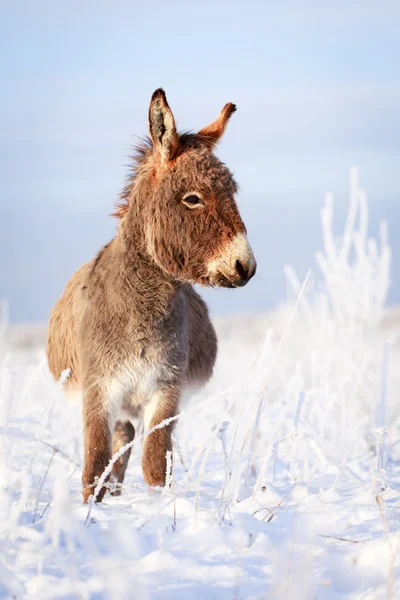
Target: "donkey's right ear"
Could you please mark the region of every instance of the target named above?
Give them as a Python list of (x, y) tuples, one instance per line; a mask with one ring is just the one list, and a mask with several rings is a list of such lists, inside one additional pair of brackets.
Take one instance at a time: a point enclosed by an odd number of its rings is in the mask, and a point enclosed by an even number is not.
[(150, 104), (149, 111), (149, 125), (150, 135), (153, 142), (153, 146), (160, 154), (163, 160), (168, 160), (174, 157), (179, 148), (179, 136), (177, 132), (173, 114), (168, 104), (164, 90), (160, 88), (153, 93)]

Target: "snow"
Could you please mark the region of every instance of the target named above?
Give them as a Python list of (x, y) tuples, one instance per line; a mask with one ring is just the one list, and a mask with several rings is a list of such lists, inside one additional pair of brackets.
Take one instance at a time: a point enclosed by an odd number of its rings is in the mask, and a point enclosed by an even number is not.
[(0, 597), (19, 598), (206, 599), (374, 599), (400, 597), (400, 406), (398, 399), (400, 376), (399, 311), (384, 309), (390, 278), (390, 253), (385, 225), (379, 242), (367, 238), (367, 200), (352, 169), (349, 216), (343, 237), (333, 237), (333, 201), (329, 195), (321, 212), (324, 248), (316, 257), (320, 273), (313, 269), (301, 283), (291, 268), (285, 270), (294, 299), (272, 313), (215, 320), (221, 346), (215, 375), (207, 387), (183, 405), (174, 431), (173, 472), (169, 488), (149, 490), (143, 481), (140, 465), (142, 430), (138, 431), (121, 497), (106, 496), (102, 504), (81, 505), (82, 427), (79, 405), (63, 399), (62, 384), (52, 382), (44, 356), (44, 328), (34, 327), (6, 328), (7, 306), (4, 302), (0, 336)]

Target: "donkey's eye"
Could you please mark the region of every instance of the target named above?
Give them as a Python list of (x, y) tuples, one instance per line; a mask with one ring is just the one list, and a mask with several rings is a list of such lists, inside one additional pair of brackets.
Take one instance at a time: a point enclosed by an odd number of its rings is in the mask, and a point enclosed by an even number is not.
[(182, 202), (189, 208), (196, 208), (202, 206), (204, 206), (204, 201), (196, 194), (190, 193), (183, 197)]

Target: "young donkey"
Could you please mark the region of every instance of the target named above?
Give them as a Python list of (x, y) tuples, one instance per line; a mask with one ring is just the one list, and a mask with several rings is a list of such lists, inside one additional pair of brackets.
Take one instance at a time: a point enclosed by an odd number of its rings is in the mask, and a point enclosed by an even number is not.
[[(134, 438), (135, 431), (129, 419), (141, 417), (147, 430), (176, 414), (183, 388), (203, 385), (211, 376), (217, 352), (216, 334), (209, 319), (207, 307), (193, 288), (193, 284), (233, 288), (243, 286), (254, 276), (256, 264), (234, 197), (237, 188), (230, 171), (212, 153), (236, 107), (227, 103), (216, 120), (195, 134), (179, 134), (163, 89), (158, 89), (153, 94), (149, 109), (150, 140), (139, 147), (134, 169), (115, 213), (120, 218), (117, 236), (100, 251), (92, 261), (82, 266), (73, 276), (52, 312), (49, 325), (47, 352), (50, 369), (57, 380), (65, 368), (71, 369), (66, 385), (66, 393), (80, 392), (83, 396), (84, 448), (83, 498), (86, 503), (95, 486), (95, 478), (101, 476), (113, 453)], [(164, 486), (166, 472), (166, 452), (171, 446), (172, 424), (145, 436), (142, 465), (145, 482), (153, 486)], [(129, 456), (127, 451), (113, 466), (113, 479), (123, 482)], [(106, 491), (103, 487), (96, 500), (101, 501)]]

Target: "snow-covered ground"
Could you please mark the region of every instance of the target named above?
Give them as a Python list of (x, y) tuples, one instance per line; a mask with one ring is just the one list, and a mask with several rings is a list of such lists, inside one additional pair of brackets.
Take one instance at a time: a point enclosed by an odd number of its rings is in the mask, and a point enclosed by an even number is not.
[(368, 240), (366, 197), (357, 187), (357, 173), (353, 171), (349, 216), (344, 234), (339, 241), (331, 235), (332, 205), (329, 196), (321, 213), (325, 245), (310, 276), (300, 283), (290, 268), (285, 270), (294, 299), (272, 314), (216, 320), (221, 347), (214, 377), (206, 389), (183, 405), (174, 435), (173, 476), (170, 488), (149, 493), (140, 472), (140, 434), (135, 443), (121, 497), (106, 496), (102, 505), (82, 506), (81, 496), (82, 442), (80, 407), (64, 400), (61, 387), (50, 378), (44, 354), (44, 328), (36, 327), (2, 328), (0, 349), (0, 597), (20, 598), (205, 599), (376, 599), (400, 597), (400, 348), (400, 312), (384, 308), (390, 273), (390, 253), (383, 228), (380, 242)]

